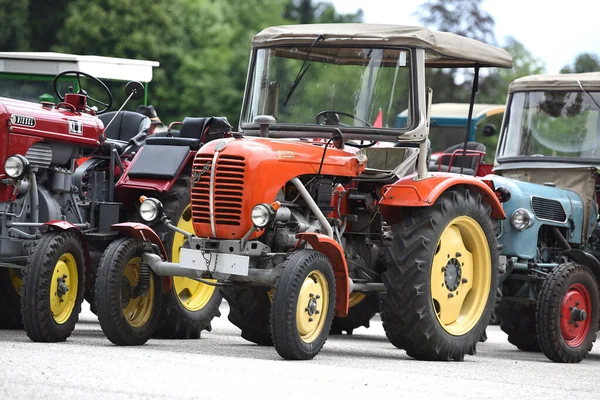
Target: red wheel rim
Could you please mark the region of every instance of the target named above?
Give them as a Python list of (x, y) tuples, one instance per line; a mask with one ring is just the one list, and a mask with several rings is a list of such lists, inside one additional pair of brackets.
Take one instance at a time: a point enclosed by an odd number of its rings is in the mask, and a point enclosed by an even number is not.
[[(571, 286), (567, 291), (563, 299), (561, 307), (560, 323), (561, 333), (564, 340), (569, 347), (577, 347), (581, 345), (585, 339), (589, 331), (591, 323), (591, 301), (589, 293), (586, 287), (582, 284), (577, 283)], [(573, 311), (575, 308), (586, 312), (588, 317), (583, 320), (577, 321), (573, 321)]]

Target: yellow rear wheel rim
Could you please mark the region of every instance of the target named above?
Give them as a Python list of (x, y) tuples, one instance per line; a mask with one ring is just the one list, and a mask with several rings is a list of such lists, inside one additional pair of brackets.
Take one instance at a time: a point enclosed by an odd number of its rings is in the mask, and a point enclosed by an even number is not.
[(301, 339), (307, 343), (312, 343), (322, 333), (327, 317), (327, 307), (329, 303), (329, 297), (328, 284), (327, 280), (322, 272), (315, 270), (308, 274), (303, 283), (299, 293), (296, 310), (296, 316), (297, 328)]
[(20, 275), (16, 272), (16, 269), (12, 268), (8, 268), (8, 270), (9, 278), (16, 292), (21, 296), (22, 284), (22, 279)]
[(55, 265), (51, 279), (50, 302), (51, 313), (53, 318), (57, 324), (63, 324), (69, 320), (75, 306), (78, 292), (78, 272), (77, 263), (74, 257), (71, 253), (64, 253), (59, 258)]
[(150, 287), (146, 296), (139, 296), (135, 298), (130, 298), (130, 289), (138, 285), (141, 259), (141, 257), (135, 257), (130, 260), (125, 267), (123, 272), (122, 291), (122, 298), (124, 305), (122, 310), (125, 318), (132, 327), (137, 328), (144, 326), (149, 320), (152, 314), (154, 299), (154, 276), (151, 274), (150, 283)]
[(480, 320), (485, 310), (489, 294), (491, 279), (491, 262), (488, 242), (484, 232), (478, 222), (468, 216), (461, 216), (452, 220), (446, 227), (440, 236), (433, 260), (431, 271), (431, 294), (433, 306), (441, 326), (449, 333), (456, 336), (465, 334), (472, 330)]
[[(198, 311), (205, 307), (213, 296), (215, 290), (215, 286), (204, 284), (192, 279), (184, 277), (173, 277), (173, 288), (182, 306), (186, 309), (193, 312)], [(177, 227), (187, 232), (193, 232), (193, 223), (191, 217), (190, 206), (188, 205), (178, 220)], [(175, 232), (172, 245), (172, 253), (171, 258), (173, 262), (178, 262), (180, 258), (180, 247), (184, 244), (185, 238), (182, 234)], [(215, 279), (210, 281), (216, 282)]]
[(366, 295), (365, 293), (356, 292), (352, 292), (349, 297), (349, 303), (348, 307), (351, 308), (355, 306), (361, 302), (365, 299)]

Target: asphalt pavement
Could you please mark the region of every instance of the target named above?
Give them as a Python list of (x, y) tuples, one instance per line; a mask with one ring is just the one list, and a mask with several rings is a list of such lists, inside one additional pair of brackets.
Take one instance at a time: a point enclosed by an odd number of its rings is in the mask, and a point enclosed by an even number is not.
[(598, 399), (600, 395), (600, 345), (580, 364), (571, 365), (551, 363), (542, 354), (521, 352), (508, 343), (505, 336), (496, 325), (488, 328), (488, 342), (478, 345), (478, 355), (466, 357), (465, 362), (429, 362), (415, 361), (387, 341), (380, 320), (375, 317), (369, 329), (360, 328), (351, 336), (331, 336), (315, 360), (290, 362), (280, 359), (274, 348), (256, 346), (242, 339), (237, 328), (227, 321), (228, 308), (225, 302), (222, 306), (222, 317), (214, 320), (212, 332), (204, 332), (202, 339), (181, 341), (153, 340), (141, 347), (118, 347), (111, 344), (104, 336), (94, 315), (85, 307), (74, 333), (66, 343), (46, 344), (30, 342), (23, 331), (0, 331), (0, 399), (117, 399), (140, 398), (189, 399), (373, 399), (427, 398), (444, 399), (554, 399), (575, 398)]

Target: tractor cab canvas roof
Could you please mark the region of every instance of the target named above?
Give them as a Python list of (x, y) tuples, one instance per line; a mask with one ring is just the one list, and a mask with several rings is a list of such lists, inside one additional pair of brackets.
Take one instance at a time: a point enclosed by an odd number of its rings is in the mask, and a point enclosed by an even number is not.
[(581, 91), (581, 86), (586, 90), (596, 91), (600, 89), (600, 72), (593, 72), (589, 73), (566, 74), (552, 75), (533, 75), (520, 78), (512, 82), (509, 87), (509, 93), (524, 91), (546, 91), (550, 90), (565, 91), (573, 90), (576, 91)]
[[(324, 37), (320, 43), (315, 45), (311, 53), (318, 55), (318, 45), (342, 46), (346, 48), (363, 46), (368, 47), (404, 46), (422, 48), (426, 50), (426, 64), (430, 67), (472, 67), (476, 66), (512, 68), (512, 56), (504, 50), (478, 41), (450, 33), (435, 31), (420, 27), (395, 25), (349, 23), (347, 24), (316, 24), (276, 26), (267, 28), (256, 35), (253, 40), (253, 48), (300, 45), (311, 46), (320, 35)], [(343, 47), (337, 55), (338, 62), (344, 62), (345, 56), (350, 57), (353, 52), (344, 52)]]

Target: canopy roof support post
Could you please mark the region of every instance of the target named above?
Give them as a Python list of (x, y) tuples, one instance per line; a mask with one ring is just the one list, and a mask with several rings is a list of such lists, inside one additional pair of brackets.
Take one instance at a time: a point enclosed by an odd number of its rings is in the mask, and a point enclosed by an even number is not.
[(468, 144), (471, 128), (473, 111), (475, 99), (476, 94), (478, 90), (479, 78), (479, 65), (475, 65), (474, 74), (472, 89), (470, 99), (468, 115), (467, 123), (464, 142), (462, 158), (461, 161), (460, 174), (463, 174), (464, 164), (467, 157), (467, 152)]

